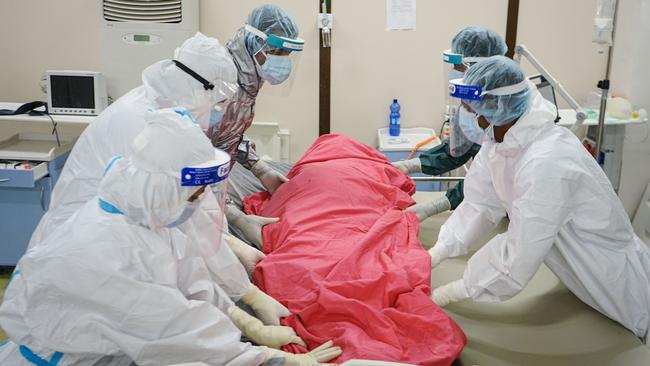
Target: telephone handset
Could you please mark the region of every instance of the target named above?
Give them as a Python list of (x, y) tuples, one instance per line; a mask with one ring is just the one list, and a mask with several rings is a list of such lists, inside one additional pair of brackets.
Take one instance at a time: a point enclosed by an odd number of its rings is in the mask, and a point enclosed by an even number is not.
[[(35, 101), (29, 102), (24, 104), (20, 106), (15, 110), (4, 109), (0, 109), (0, 115), (17, 115), (24, 114), (35, 115), (39, 115), (48, 114), (47, 103), (42, 101)], [(36, 110), (39, 108), (43, 108), (43, 110)]]

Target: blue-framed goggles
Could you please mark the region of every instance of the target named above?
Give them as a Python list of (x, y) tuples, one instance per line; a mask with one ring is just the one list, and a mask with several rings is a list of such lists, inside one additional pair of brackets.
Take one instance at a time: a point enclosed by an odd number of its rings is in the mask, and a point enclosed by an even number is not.
[(267, 34), (252, 26), (248, 24), (245, 25), (245, 30), (256, 35), (266, 41), (266, 44), (274, 48), (290, 51), (300, 52), (303, 51), (305, 42), (302, 38), (297, 38), (293, 39), (272, 34)]
[(485, 95), (492, 95), (499, 96), (512, 95), (526, 90), (529, 86), (528, 80), (525, 78), (524, 80), (516, 84), (489, 90), (484, 90), (481, 86), (475, 85), (469, 85), (463, 82), (463, 79), (454, 79), (449, 82), (449, 95), (455, 98), (466, 100), (480, 100)]

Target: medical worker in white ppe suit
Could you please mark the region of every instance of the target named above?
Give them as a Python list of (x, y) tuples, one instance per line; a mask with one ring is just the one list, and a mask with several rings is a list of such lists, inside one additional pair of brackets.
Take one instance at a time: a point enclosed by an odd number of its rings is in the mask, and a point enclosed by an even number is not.
[[(112, 157), (117, 155), (128, 156), (133, 139), (144, 128), (144, 115), (146, 111), (174, 107), (184, 107), (205, 130), (209, 123), (210, 115), (224, 108), (226, 100), (237, 92), (237, 71), (229, 53), (216, 39), (198, 33), (176, 50), (174, 60), (163, 60), (155, 63), (144, 70), (142, 74), (143, 84), (120, 98), (91, 123), (77, 141), (67, 161), (54, 190), (51, 205), (39, 224), (30, 241), (30, 248), (40, 245), (78, 209), (96, 195), (104, 168)], [(214, 279), (235, 302), (241, 300), (254, 308), (258, 316), (267, 324), (279, 324), (279, 317), (290, 315), (287, 310), (251, 284), (247, 274), (264, 255), (233, 236), (223, 235), (223, 241), (229, 245), (223, 245), (214, 260), (210, 262), (210, 269)], [(190, 220), (178, 240), (202, 241), (207, 240), (209, 231)], [(214, 203), (209, 197), (201, 203), (201, 210), (208, 210)], [(242, 266), (237, 257), (242, 261), (246, 270)]]
[(471, 245), (494, 228), (505, 215), (510, 219), (507, 232), (496, 236), (470, 258), (462, 279), (436, 289), (432, 293), (433, 301), (441, 306), (468, 298), (480, 302), (497, 302), (509, 299), (524, 289), (542, 263), (546, 264), (569, 289), (584, 302), (624, 326), (647, 343), (650, 324), (650, 249), (635, 234), (625, 210), (602, 169), (570, 131), (554, 124), (555, 110), (526, 79), (520, 67), (513, 61), (501, 56), (495, 56), (473, 65), (462, 79), (451, 82), (452, 95), (462, 99), (461, 124), (469, 126), (475, 133), (465, 134), (484, 141), (468, 173), (465, 185), (465, 199), (442, 227), (437, 243), (430, 251), (434, 267), (444, 259), (466, 254)]
[[(218, 238), (221, 233), (223, 215), (198, 209), (204, 199), (217, 200), (216, 208), (222, 210), (225, 202), (230, 158), (225, 152), (215, 149), (199, 127), (183, 109), (163, 109), (145, 114), (147, 124), (135, 138), (129, 157), (117, 157), (111, 160), (99, 185), (98, 195), (90, 200), (19, 261), (0, 308), (0, 325), (12, 340), (0, 348), (0, 364), (16, 366), (125, 365), (166, 365), (184, 362), (201, 362), (212, 365), (315, 365), (338, 356), (341, 351), (329, 342), (306, 354), (294, 355), (276, 349), (287, 343), (304, 344), (288, 326), (264, 326), (261, 321), (239, 309), (211, 278), (206, 259), (218, 251), (219, 242), (183, 242), (173, 239), (176, 231), (196, 215), (212, 228), (211, 232)], [(270, 346), (255, 346), (239, 341), (242, 333), (257, 343)], [(193, 262), (181, 270), (180, 261)]]

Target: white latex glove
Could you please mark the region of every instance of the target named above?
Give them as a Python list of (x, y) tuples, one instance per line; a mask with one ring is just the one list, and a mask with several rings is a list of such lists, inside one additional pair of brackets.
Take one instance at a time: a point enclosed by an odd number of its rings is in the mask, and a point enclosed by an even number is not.
[(285, 345), (293, 343), (306, 347), (305, 343), (301, 338), (297, 336), (295, 332), (291, 327), (281, 326), (265, 326), (261, 321), (235, 306), (229, 315), (232, 321), (243, 334), (257, 344), (273, 348), (279, 348)]
[(272, 195), (280, 185), (289, 181), (289, 179), (279, 172), (275, 170), (263, 160), (260, 160), (252, 166), (251, 171), (261, 182), (267, 191)]
[(249, 276), (251, 275), (254, 270), (257, 263), (266, 257), (262, 252), (256, 249), (242, 241), (233, 235), (230, 236), (227, 242), (230, 248), (240, 261), (245, 268)]
[(255, 312), (258, 318), (266, 325), (280, 325), (280, 318), (289, 316), (291, 313), (287, 308), (270, 296), (263, 292), (254, 285), (252, 285), (248, 291), (241, 299), (241, 301), (250, 306)]
[(442, 255), (438, 249), (437, 246), (435, 246), (428, 250), (428, 252), (431, 257), (431, 267), (432, 269), (439, 265), (444, 259)]
[(229, 223), (241, 230), (248, 240), (249, 240), (259, 249), (261, 249), (263, 244), (262, 235), (262, 227), (268, 224), (278, 222), (280, 218), (269, 218), (253, 215), (248, 215), (238, 209), (235, 205), (227, 204), (226, 207), (226, 216)]
[(460, 301), (469, 298), (469, 294), (466, 288), (462, 279), (461, 279), (437, 288), (432, 291), (431, 298), (434, 303), (440, 307), (443, 307), (451, 303)]
[(415, 173), (422, 173), (421, 162), (419, 158), (415, 158), (408, 160), (404, 160), (392, 163), (392, 165), (398, 169), (403, 173), (407, 175)]
[(415, 212), (420, 222), (421, 222), (430, 217), (449, 210), (451, 209), (451, 205), (447, 197), (443, 196), (435, 200), (425, 203), (417, 204), (407, 208), (406, 211)]
[(265, 353), (265, 362), (263, 365), (303, 366), (336, 365), (334, 364), (326, 364), (323, 362), (327, 362), (339, 356), (342, 352), (341, 348), (337, 346), (333, 346), (333, 341), (329, 341), (309, 352), (304, 354), (293, 354), (273, 349), (266, 348)]

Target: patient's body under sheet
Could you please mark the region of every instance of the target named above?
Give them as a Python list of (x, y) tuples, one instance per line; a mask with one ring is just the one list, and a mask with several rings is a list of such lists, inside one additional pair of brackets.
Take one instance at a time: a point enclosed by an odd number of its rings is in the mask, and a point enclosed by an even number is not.
[[(294, 315), (282, 321), (295, 329), (311, 348), (331, 339), (345, 351), (337, 362), (354, 358), (390, 361), (424, 365), (449, 365), (460, 353), (466, 342), (465, 335), (452, 319), (430, 300), (430, 257), (418, 241), (418, 220), (414, 214), (401, 211), (415, 202), (409, 196), (416, 190), (413, 181), (391, 166), (382, 154), (350, 138), (339, 135), (327, 135), (319, 138), (289, 173), (290, 181), (282, 185), (271, 198), (266, 192), (254, 194), (245, 200), (245, 208), (248, 213), (281, 218), (280, 222), (265, 226), (263, 230), (263, 251), (268, 255), (254, 271), (254, 281), (266, 292), (288, 307)], [(302, 347), (292, 344), (287, 350), (295, 352), (303, 351)]]

